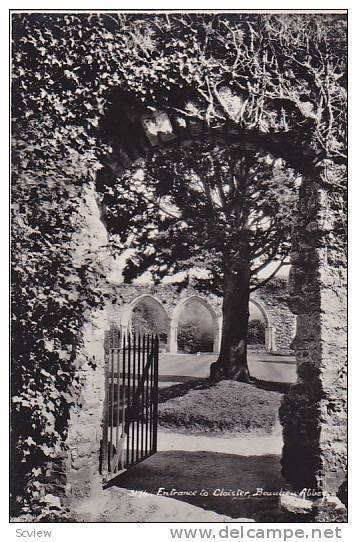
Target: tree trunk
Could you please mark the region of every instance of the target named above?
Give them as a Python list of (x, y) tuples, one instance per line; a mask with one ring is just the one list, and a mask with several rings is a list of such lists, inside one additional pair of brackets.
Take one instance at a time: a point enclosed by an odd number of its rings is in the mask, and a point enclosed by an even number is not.
[(212, 364), (210, 368), (210, 377), (213, 379), (219, 379), (223, 378), (246, 382), (250, 382), (250, 377), (247, 362), (247, 340), (249, 313), (250, 271), (250, 264), (249, 259), (239, 263), (239, 268), (236, 270), (229, 269), (225, 270), (224, 285), (223, 314), (223, 321), (222, 336), (219, 356), (217, 361)]

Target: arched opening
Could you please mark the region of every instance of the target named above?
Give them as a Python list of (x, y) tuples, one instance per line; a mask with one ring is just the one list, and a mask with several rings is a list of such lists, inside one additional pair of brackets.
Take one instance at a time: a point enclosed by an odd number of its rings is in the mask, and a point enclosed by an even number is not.
[(177, 338), (178, 353), (188, 353), (192, 354), (200, 352), (213, 352), (214, 340), (214, 325), (212, 316), (206, 306), (202, 305), (200, 301), (196, 299), (192, 299), (185, 304), (180, 314), (179, 318)]
[(167, 352), (169, 341), (169, 333), (170, 329), (169, 322), (169, 317), (165, 308), (162, 303), (152, 296), (148, 295), (143, 295), (136, 299), (131, 305), (131, 313), (129, 323), (130, 330), (135, 333), (157, 334), (159, 338), (159, 348), (161, 352)]
[(220, 324), (219, 319), (209, 302), (198, 295), (194, 294), (179, 301), (171, 314), (168, 347), (165, 353), (161, 354), (159, 360), (159, 387), (163, 388), (192, 382), (201, 379), (208, 378), (210, 365), (216, 358), (219, 347)]
[(266, 350), (270, 351), (272, 349), (271, 332), (271, 327), (269, 324), (268, 316), (266, 311), (261, 304), (255, 300), (250, 300), (249, 305), (248, 341), (248, 348), (256, 350)]
[(171, 324), (171, 345), (170, 352), (194, 353), (203, 352), (218, 352), (219, 344), (219, 325), (217, 316), (214, 310), (206, 300), (196, 295), (192, 295), (179, 303), (174, 311)]

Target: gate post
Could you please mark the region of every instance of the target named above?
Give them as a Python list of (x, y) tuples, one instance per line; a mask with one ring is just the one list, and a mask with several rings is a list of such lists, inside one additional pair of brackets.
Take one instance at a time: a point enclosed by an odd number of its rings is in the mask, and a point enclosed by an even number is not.
[(109, 326), (105, 310), (99, 310), (93, 316), (91, 321), (84, 325), (83, 338), (84, 347), (80, 356), (77, 361), (80, 366), (79, 370), (81, 381), (80, 396), (76, 404), (72, 406), (68, 426), (68, 435), (66, 443), (68, 451), (67, 470), (67, 494), (70, 502), (76, 501), (96, 495), (102, 491), (102, 478), (99, 472), (100, 453), (103, 431), (102, 427), (103, 421), (105, 389), (105, 353), (104, 349), (105, 331)]
[[(74, 363), (79, 377), (79, 389), (69, 408), (68, 430), (66, 442), (66, 460), (64, 476), (65, 482), (66, 499), (73, 509), (83, 500), (93, 496), (97, 497), (102, 491), (102, 481), (99, 469), (103, 417), (105, 386), (105, 351), (104, 346), (105, 332), (110, 326), (110, 307), (89, 310), (83, 316), (84, 323), (80, 333), (82, 340), (82, 345), (76, 356)], [(82, 203), (79, 210), (80, 221), (78, 227), (76, 247), (72, 257), (79, 265), (88, 260), (99, 261), (102, 275), (109, 276), (115, 263), (108, 248), (108, 239), (106, 230), (102, 222), (96, 198), (95, 185), (93, 183), (84, 191)], [(103, 282), (103, 289), (107, 286)]]
[[(338, 495), (345, 504), (344, 486), (347, 460), (347, 444), (346, 319), (346, 262), (341, 231), (341, 209), (336, 209), (336, 195), (321, 188), (320, 180), (305, 179), (300, 190), (299, 217), (295, 227), (291, 259), (292, 266), (289, 279), (290, 295), (290, 308), (297, 316), (297, 331), (295, 343), (298, 382), (284, 398), (280, 410), (280, 417), (283, 427), (284, 444), (282, 460), (282, 473), (296, 489), (311, 488), (332, 495)], [(317, 515), (317, 521), (328, 521), (332, 518), (326, 510)], [(327, 172), (332, 178), (340, 173), (332, 170)]]

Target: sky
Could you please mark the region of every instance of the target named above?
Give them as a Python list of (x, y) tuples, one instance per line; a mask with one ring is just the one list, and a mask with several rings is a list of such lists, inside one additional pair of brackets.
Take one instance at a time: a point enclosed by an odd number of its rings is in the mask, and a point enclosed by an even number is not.
[[(114, 283), (119, 284), (123, 282), (123, 277), (122, 272), (124, 268), (125, 262), (128, 257), (134, 251), (131, 249), (126, 249), (120, 256), (116, 258), (116, 262), (113, 267), (109, 280)], [(180, 272), (170, 277), (168, 276), (163, 279), (163, 284), (167, 284), (173, 282), (179, 282), (185, 278), (187, 272)], [(277, 265), (276, 263), (270, 263), (258, 275), (258, 279), (262, 280), (269, 276), (273, 272)], [(151, 282), (150, 272), (146, 272), (134, 281), (135, 284), (150, 284)], [(282, 267), (276, 275), (278, 277), (288, 277), (289, 272), (291, 265), (287, 265)], [(195, 276), (205, 277), (203, 271), (194, 273)]]

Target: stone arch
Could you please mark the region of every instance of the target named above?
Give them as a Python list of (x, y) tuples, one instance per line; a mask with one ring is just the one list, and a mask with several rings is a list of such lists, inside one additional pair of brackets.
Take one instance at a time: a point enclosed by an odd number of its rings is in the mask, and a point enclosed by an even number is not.
[[(344, 276), (345, 262), (340, 243), (334, 241), (335, 232), (327, 218), (332, 213), (333, 205), (329, 200), (334, 196), (334, 166), (328, 154), (317, 149), (313, 138), (315, 133), (313, 116), (297, 101), (298, 108), (305, 112), (302, 124), (300, 115), (295, 115), (298, 121), (292, 121), (289, 128), (277, 135), (263, 128), (260, 134), (249, 133), (244, 125), (239, 136), (265, 145), (268, 150), (294, 159), (297, 168), (305, 166), (305, 176), (300, 194), (299, 222), (294, 236), (290, 277), (291, 307), (297, 318), (296, 356), (298, 361), (299, 385), (292, 388), (281, 411), (285, 442), (283, 464), (284, 474), (299, 487), (316, 487), (327, 495), (336, 493), (346, 467), (345, 406), (346, 385), (345, 364), (345, 349), (346, 289)], [(142, 147), (154, 146), (156, 141), (170, 140), (172, 132), (166, 117), (155, 118), (145, 131), (141, 130), (138, 139), (125, 121), (129, 114), (122, 117), (121, 121), (124, 143), (134, 138), (134, 144), (120, 150), (121, 168), (125, 167), (125, 161), (135, 159), (138, 154), (136, 139)], [(76, 445), (66, 464), (76, 469), (76, 475), (84, 481), (90, 476), (91, 461), (96, 460), (97, 452), (87, 445), (95, 442), (88, 430), (87, 420), (80, 419), (72, 429), (78, 434), (83, 433), (83, 451)], [(92, 395), (93, 381), (86, 385), (88, 393), (88, 402), (80, 407), (80, 412), (93, 420), (99, 418), (97, 413), (100, 402)], [(66, 492), (70, 487), (74, 495), (88, 495), (82, 488), (77, 488), (66, 481)], [(103, 380), (103, 371), (100, 364), (91, 363), (90, 369)], [(95, 258), (97, 251), (87, 247), (89, 235), (86, 231), (84, 244)], [(80, 457), (83, 471), (72, 462), (75, 457)], [(86, 352), (93, 344), (90, 337), (84, 347)], [(336, 513), (336, 507), (330, 502), (332, 518)], [(298, 123), (306, 127), (300, 137)], [(198, 128), (188, 122), (188, 132)], [(324, 233), (330, 241), (323, 246)], [(73, 413), (78, 412), (78, 406), (74, 404)], [(88, 226), (93, 229), (92, 216)], [(132, 121), (140, 124), (140, 117)], [(112, 115), (116, 120), (121, 115)], [(132, 112), (128, 104), (127, 111)]]
[(183, 309), (189, 302), (195, 301), (199, 303), (208, 310), (212, 318), (213, 326), (213, 352), (218, 354), (220, 344), (221, 322), (220, 318), (217, 315), (210, 303), (203, 297), (196, 294), (193, 294), (181, 300), (176, 306), (172, 314), (170, 330), (170, 353), (176, 353), (178, 348), (177, 341), (177, 336), (179, 319)]
[(130, 330), (132, 317), (135, 307), (144, 301), (150, 301), (154, 306), (158, 307), (164, 316), (167, 328), (168, 334), (168, 346), (170, 343), (170, 317), (166, 308), (161, 301), (154, 296), (150, 294), (145, 293), (138, 296), (130, 303), (125, 306), (121, 314), (120, 323), (121, 332), (126, 333)]
[[(135, 99), (131, 93), (114, 88), (108, 95), (107, 102), (110, 106), (105, 116), (101, 120), (99, 129), (103, 137), (109, 137), (110, 142), (115, 148), (115, 153), (105, 158), (104, 163), (117, 176), (121, 176), (136, 160), (145, 158), (152, 150), (165, 149), (177, 144), (184, 146), (188, 145), (197, 140), (222, 140), (234, 145), (259, 148), (276, 157), (286, 160), (297, 171), (304, 174), (314, 168), (314, 164), (309, 160), (309, 156), (301, 150), (301, 154), (297, 153), (296, 140), (292, 131), (290, 133), (275, 131), (267, 133), (265, 131), (241, 129), (238, 125), (234, 126), (228, 125), (213, 128), (208, 122), (197, 119), (184, 118), (182, 114), (161, 101), (149, 107)], [(222, 87), (218, 92), (227, 92), (228, 87)], [(195, 106), (195, 101), (193, 97), (188, 101)], [(120, 125), (115, 119), (120, 119)]]
[[(105, 165), (118, 177), (139, 158), (143, 158), (150, 150), (164, 148), (173, 144), (186, 145), (195, 139), (216, 138), (263, 148), (276, 157), (286, 160), (294, 169), (302, 174), (302, 182), (299, 194), (299, 223), (304, 224), (303, 228), (294, 225), (295, 231), (292, 244), (291, 267), (289, 275), (291, 311), (297, 315), (297, 330), (294, 350), (298, 366), (299, 388), (292, 387), (285, 397), (280, 412), (280, 418), (284, 429), (283, 474), (295, 487), (312, 487), (315, 483), (335, 495), (346, 470), (346, 438), (333, 436), (332, 443), (337, 441), (340, 451), (332, 457), (329, 424), (339, 426), (339, 435), (346, 434), (345, 416), (340, 417), (339, 412), (345, 412), (346, 344), (345, 316), (346, 312), (345, 260), (341, 243), (332, 248), (328, 246), (329, 256), (315, 232), (329, 233), (330, 224), (324, 217), (332, 214), (333, 182), (329, 185), (325, 180), (339, 178), (339, 168), (343, 161), (319, 160), (314, 141), (310, 134), (300, 135), (300, 128), (293, 125), (289, 132), (248, 130), (237, 126), (233, 129), (212, 129), (206, 122), (185, 120), (183, 125), (180, 118), (162, 104), (148, 112), (143, 106), (121, 100), (122, 113), (109, 117), (122, 119), (123, 134), (118, 134), (115, 143), (117, 150), (116, 155), (108, 156)], [(325, 399), (316, 399), (325, 387), (329, 395), (328, 376), (332, 370), (336, 375), (337, 385), (332, 387), (334, 393)], [(336, 307), (326, 294), (331, 287), (333, 283), (336, 299)], [(171, 335), (170, 346), (177, 349), (177, 336)], [(322, 469), (317, 467), (317, 455), (326, 466)], [(306, 405), (312, 403), (318, 406), (313, 413)], [(326, 404), (337, 405), (325, 414)], [(336, 262), (341, 262), (341, 269), (336, 269)], [(321, 435), (316, 446), (316, 435)], [(171, 331), (178, 330), (171, 324)], [(333, 324), (338, 319), (339, 327)]]
[(274, 343), (274, 330), (270, 313), (269, 312), (262, 301), (254, 298), (250, 298), (249, 303), (251, 303), (258, 309), (262, 316), (265, 324), (265, 347), (268, 352), (273, 351), (275, 346)]

